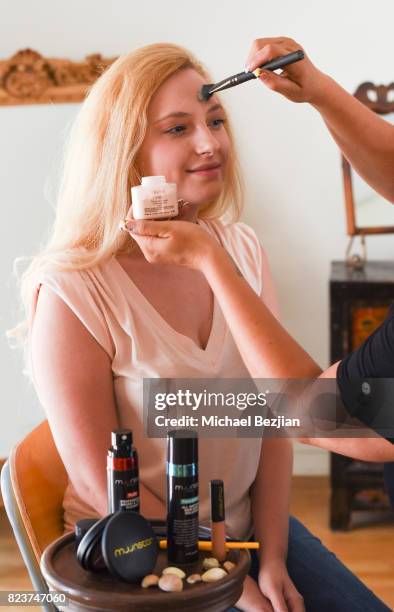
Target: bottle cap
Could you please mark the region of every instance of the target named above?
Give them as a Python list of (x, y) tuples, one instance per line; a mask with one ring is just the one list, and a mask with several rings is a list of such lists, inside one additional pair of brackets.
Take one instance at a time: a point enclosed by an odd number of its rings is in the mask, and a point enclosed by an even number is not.
[(211, 506), (211, 518), (212, 522), (221, 522), (225, 520), (224, 490), (224, 485), (223, 480), (210, 480)]
[(145, 177), (142, 177), (141, 182), (142, 185), (148, 187), (155, 187), (164, 185), (166, 183), (166, 179), (165, 176), (149, 176)]
[(168, 454), (167, 459), (169, 463), (180, 465), (198, 464), (198, 440), (197, 433), (192, 430), (173, 430), (168, 432), (167, 439), (167, 448)]
[(133, 440), (132, 431), (128, 429), (118, 429), (120, 430), (115, 430), (111, 432), (111, 445), (114, 450), (124, 449), (126, 448), (131, 449), (132, 443), (133, 445)]
[(133, 432), (129, 429), (116, 429), (111, 432), (111, 447), (108, 451), (108, 456), (113, 458), (114, 454), (118, 457), (128, 457), (131, 455), (133, 443)]

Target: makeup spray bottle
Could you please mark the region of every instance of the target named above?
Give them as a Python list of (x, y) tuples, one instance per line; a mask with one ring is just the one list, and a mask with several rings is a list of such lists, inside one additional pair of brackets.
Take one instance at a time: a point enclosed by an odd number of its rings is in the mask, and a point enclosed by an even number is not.
[(167, 543), (168, 561), (172, 563), (183, 564), (195, 562), (198, 558), (198, 513), (199, 509), (198, 478), (198, 440), (196, 432), (187, 430), (176, 430), (168, 432), (167, 440)]
[(139, 487), (138, 458), (137, 452), (133, 445), (132, 431), (128, 429), (116, 430), (111, 432), (111, 446), (108, 451), (107, 458), (108, 507), (108, 511), (111, 513), (121, 510), (130, 510), (138, 512), (140, 508)]

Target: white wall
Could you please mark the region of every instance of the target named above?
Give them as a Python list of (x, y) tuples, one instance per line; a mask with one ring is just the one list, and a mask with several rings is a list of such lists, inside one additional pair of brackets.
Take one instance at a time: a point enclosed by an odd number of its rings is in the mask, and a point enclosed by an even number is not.
[[(287, 35), (301, 42), (316, 63), (351, 92), (363, 80), (389, 84), (393, 79), (391, 46), (394, 3), (378, 0), (372, 4), (353, 0), (342, 1), (284, 0), (279, 3), (260, 0), (228, 1), (199, 0), (196, 4), (180, 0), (133, 2), (126, 0), (69, 0), (62, 2), (55, 0), (0, 0), (0, 59), (7, 58), (19, 49), (30, 47), (48, 56), (79, 59), (94, 51), (108, 56), (120, 54), (142, 45), (165, 40), (186, 45), (204, 61), (216, 81), (242, 69), (252, 40), (257, 37)], [(248, 198), (244, 219), (256, 229), (269, 255), (278, 290), (283, 320), (288, 329), (323, 366), (328, 364), (328, 283), (330, 260), (343, 258), (346, 244), (342, 187), (338, 152), (317, 113), (309, 106), (292, 104), (254, 82), (223, 93), (233, 118), (246, 178)], [(52, 215), (51, 205), (44, 193), (45, 178), (54, 172), (64, 129), (76, 111), (76, 105), (0, 108), (0, 199), (3, 219), (0, 262), (5, 298), (0, 322), (2, 330), (16, 321), (15, 292), (11, 275), (11, 262), (17, 256), (33, 253), (44, 236)], [(0, 456), (5, 456), (13, 443), (27, 432), (43, 415), (33, 392), (21, 375), (19, 358), (9, 351), (2, 336), (0, 357), (2, 368), (2, 426), (0, 430)], [(392, 259), (393, 236), (368, 238), (368, 252), (371, 259)], [(319, 471), (327, 470), (326, 457), (310, 449), (297, 455), (296, 466), (299, 471), (308, 471), (311, 464), (322, 466)]]

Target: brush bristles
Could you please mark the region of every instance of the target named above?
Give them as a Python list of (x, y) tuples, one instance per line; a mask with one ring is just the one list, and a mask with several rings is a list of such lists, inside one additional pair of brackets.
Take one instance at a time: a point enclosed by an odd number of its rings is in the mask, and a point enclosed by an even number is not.
[(210, 91), (211, 87), (212, 89), (212, 84), (206, 84), (208, 85), (203, 85), (198, 93), (198, 99), (201, 101), (206, 101), (210, 98), (212, 94)]

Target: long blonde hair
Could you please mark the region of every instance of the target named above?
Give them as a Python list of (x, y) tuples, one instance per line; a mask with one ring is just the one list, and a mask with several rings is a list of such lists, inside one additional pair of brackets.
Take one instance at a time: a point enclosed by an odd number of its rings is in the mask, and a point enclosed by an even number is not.
[[(25, 337), (32, 311), (33, 295), (35, 291), (37, 275), (48, 267), (65, 270), (86, 269), (98, 264), (119, 252), (129, 252), (132, 242), (127, 234), (119, 231), (119, 224), (125, 217), (130, 205), (130, 188), (141, 183), (136, 163), (136, 158), (145, 136), (147, 125), (147, 109), (154, 93), (166, 79), (179, 69), (192, 67), (210, 83), (209, 74), (192, 54), (182, 47), (172, 44), (160, 43), (143, 47), (117, 59), (95, 83), (84, 101), (72, 128), (65, 154), (63, 175), (59, 192), (56, 216), (50, 238), (44, 248), (35, 256), (21, 278), (21, 296), (27, 320), (8, 334)], [(230, 142), (230, 152), (226, 181), (221, 195), (203, 210), (200, 216), (207, 219), (219, 218), (226, 214), (230, 221), (238, 220), (242, 206), (243, 194), (241, 177), (231, 128), (226, 121)]]

